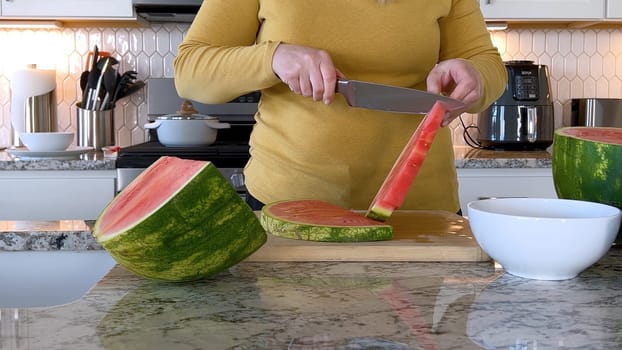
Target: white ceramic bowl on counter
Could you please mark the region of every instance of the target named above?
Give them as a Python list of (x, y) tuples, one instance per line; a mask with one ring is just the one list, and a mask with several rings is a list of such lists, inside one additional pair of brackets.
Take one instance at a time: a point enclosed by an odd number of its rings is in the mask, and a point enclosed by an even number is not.
[(607, 253), (616, 237), (622, 216), (621, 211), (615, 207), (592, 202), (560, 199), (532, 198), (502, 198), (473, 201), (468, 204), (468, 215), (471, 228), (477, 242), (488, 255), (504, 267), (506, 272), (521, 277), (545, 280), (560, 280), (572, 278), (595, 263)]
[(54, 152), (66, 150), (71, 144), (74, 138), (74, 133), (70, 132), (34, 132), (30, 133), (21, 133), (19, 136), (21, 141), (30, 151), (37, 152)]

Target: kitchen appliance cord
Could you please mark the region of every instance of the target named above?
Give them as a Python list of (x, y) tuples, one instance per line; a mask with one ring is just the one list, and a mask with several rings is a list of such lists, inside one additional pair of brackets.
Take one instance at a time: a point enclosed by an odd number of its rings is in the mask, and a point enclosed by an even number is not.
[(476, 129), (479, 134), (479, 128), (475, 125), (471, 125), (467, 126), (462, 118), (462, 115), (458, 117), (463, 128), (464, 129), (463, 134), (463, 138), (466, 144), (473, 148), (480, 149), (484, 147), (478, 142), (478, 141), (473, 138), (469, 132), (469, 129)]

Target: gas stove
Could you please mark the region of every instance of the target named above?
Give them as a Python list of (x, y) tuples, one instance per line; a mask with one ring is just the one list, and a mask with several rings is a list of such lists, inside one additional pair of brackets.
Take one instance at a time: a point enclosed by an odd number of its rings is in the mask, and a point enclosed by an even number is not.
[(119, 150), (116, 162), (117, 170), (117, 190), (120, 191), (124, 188), (146, 168), (163, 156), (172, 156), (187, 159), (206, 161), (212, 162), (231, 183), (238, 192), (242, 195), (246, 194), (246, 189), (244, 185), (243, 169), (249, 158), (249, 148), (248, 143), (240, 143), (218, 142), (208, 146), (194, 147), (167, 147), (155, 140), (144, 143), (122, 148)]
[[(219, 130), (217, 135), (216, 142), (207, 146), (179, 147), (168, 147), (161, 144), (157, 138), (157, 133), (154, 129), (149, 130), (148, 142), (121, 148), (118, 153), (116, 163), (118, 177), (116, 190), (120, 191), (124, 188), (146, 168), (163, 156), (173, 156), (181, 158), (212, 162), (243, 197), (246, 192), (244, 184), (243, 169), (250, 157), (248, 141), (254, 124), (254, 116), (259, 98), (259, 94), (255, 92), (240, 97), (226, 104), (214, 105), (208, 105), (192, 102), (199, 113), (217, 117), (219, 121), (229, 123), (232, 128)], [(175, 113), (180, 107), (184, 100), (177, 95), (172, 78), (163, 78), (147, 80), (147, 111), (148, 119), (154, 120), (158, 116)]]
[(119, 151), (116, 162), (118, 168), (145, 168), (152, 164), (161, 156), (173, 156), (186, 159), (210, 161), (216, 166), (220, 168), (243, 168), (249, 158), (249, 147), (248, 143), (231, 143), (218, 141), (213, 144), (208, 146), (192, 147), (167, 147), (156, 141), (151, 141), (123, 148)]

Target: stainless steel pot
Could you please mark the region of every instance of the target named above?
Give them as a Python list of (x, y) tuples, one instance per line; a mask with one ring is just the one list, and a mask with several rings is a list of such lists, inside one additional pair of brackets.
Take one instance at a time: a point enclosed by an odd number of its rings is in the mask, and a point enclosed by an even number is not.
[(622, 99), (610, 98), (579, 98), (571, 100), (571, 115), (570, 126), (606, 127), (622, 127)]
[(145, 129), (156, 129), (159, 142), (168, 147), (186, 147), (211, 145), (216, 141), (218, 129), (230, 128), (230, 124), (219, 122), (216, 117), (197, 114), (172, 114), (157, 117), (155, 121), (144, 125)]

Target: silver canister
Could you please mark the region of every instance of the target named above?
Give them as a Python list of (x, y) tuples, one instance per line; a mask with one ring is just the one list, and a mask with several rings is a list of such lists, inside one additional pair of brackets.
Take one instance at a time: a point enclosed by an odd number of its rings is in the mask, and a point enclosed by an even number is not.
[(88, 110), (83, 108), (79, 102), (76, 106), (77, 108), (77, 146), (82, 147), (91, 147), (97, 150), (107, 146), (115, 145), (115, 139), (114, 116), (113, 109), (105, 110)]
[(610, 98), (578, 98), (571, 100), (571, 111), (570, 126), (606, 127), (622, 127), (622, 99)]
[(56, 102), (55, 91), (50, 91), (48, 93), (36, 96), (27, 97), (25, 101), (23, 119), (24, 126), (23, 130), (19, 130), (13, 127), (13, 134), (14, 146), (21, 146), (19, 139), (20, 132), (32, 133), (30, 132), (53, 132), (57, 131), (57, 123)]
[(10, 75), (11, 107), (12, 146), (22, 146), (19, 135), (25, 132), (53, 132), (57, 131), (57, 116), (56, 95), (55, 91), (56, 85), (56, 74), (55, 70), (45, 69), (37, 69), (36, 65), (30, 64), (24, 68), (15, 71)]
[(26, 111), (25, 116), (26, 126), (26, 130), (30, 132), (53, 132), (57, 131), (57, 123), (56, 102), (55, 89), (45, 94), (37, 96), (31, 96), (26, 99)]

